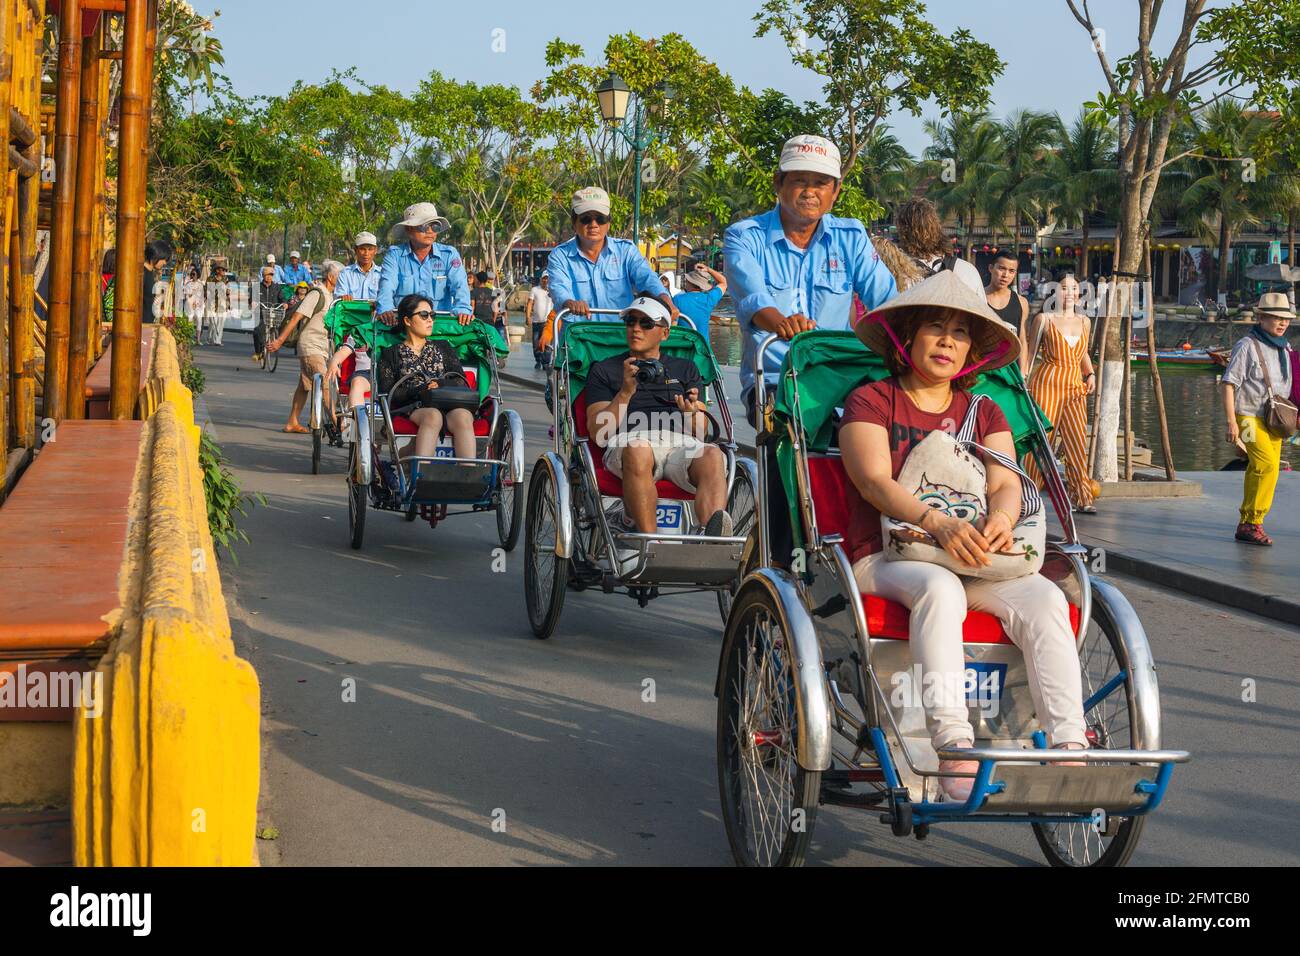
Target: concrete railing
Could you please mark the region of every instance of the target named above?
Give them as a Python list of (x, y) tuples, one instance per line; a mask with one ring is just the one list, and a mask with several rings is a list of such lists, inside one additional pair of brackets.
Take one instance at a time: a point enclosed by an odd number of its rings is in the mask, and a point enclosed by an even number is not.
[(77, 865), (253, 865), (259, 770), (259, 685), (252, 667), (235, 653), (208, 522), (191, 395), (180, 382), (174, 337), (160, 327), (140, 403), (145, 422), (130, 505), (130, 524), (120, 582), (121, 610), (116, 637), (99, 663), (103, 700), (98, 717), (79, 711), (75, 723), (72, 807), (73, 855)]

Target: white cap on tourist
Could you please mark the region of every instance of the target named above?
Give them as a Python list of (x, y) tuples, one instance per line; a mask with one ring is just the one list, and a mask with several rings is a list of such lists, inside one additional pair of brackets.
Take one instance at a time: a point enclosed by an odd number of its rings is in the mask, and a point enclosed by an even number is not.
[(788, 140), (783, 146), (779, 166), (780, 172), (809, 171), (830, 176), (839, 180), (842, 176), (840, 153), (835, 144), (824, 137), (812, 135), (798, 135)]
[(576, 191), (572, 198), (572, 211), (575, 216), (592, 211), (605, 215), (610, 214), (610, 200), (606, 191), (599, 187), (589, 186)]
[(671, 325), (671, 315), (665, 306), (658, 300), (645, 296), (637, 298), (619, 313), (621, 319), (633, 312), (638, 312), (655, 321), (659, 326), (667, 327)]
[(266, 258), (266, 264), (274, 265), (276, 262), (275, 256), (272, 254), (268, 254)]
[(354, 238), (353, 244), (354, 248), (364, 245), (370, 245), (377, 246), (378, 242), (376, 237), (373, 233), (366, 231), (361, 231)]

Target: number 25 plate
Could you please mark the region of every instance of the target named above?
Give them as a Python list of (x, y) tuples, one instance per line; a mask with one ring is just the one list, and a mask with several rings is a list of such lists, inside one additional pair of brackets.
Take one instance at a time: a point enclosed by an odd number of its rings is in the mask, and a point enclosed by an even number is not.
[(683, 506), (679, 503), (659, 503), (656, 510), (656, 524), (658, 533), (681, 533), (683, 520)]

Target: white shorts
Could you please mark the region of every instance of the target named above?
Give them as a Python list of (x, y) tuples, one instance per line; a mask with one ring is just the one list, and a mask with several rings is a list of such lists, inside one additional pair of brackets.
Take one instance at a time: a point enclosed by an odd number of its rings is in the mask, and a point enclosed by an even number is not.
[(666, 479), (686, 491), (693, 493), (697, 490), (689, 477), (689, 468), (704, 452), (707, 445), (695, 437), (674, 432), (658, 431), (636, 431), (626, 434), (618, 433), (604, 453), (604, 466), (622, 480), (623, 475), (622, 462), (624, 447), (628, 444), (646, 444), (651, 448), (654, 459), (653, 477), (655, 481)]

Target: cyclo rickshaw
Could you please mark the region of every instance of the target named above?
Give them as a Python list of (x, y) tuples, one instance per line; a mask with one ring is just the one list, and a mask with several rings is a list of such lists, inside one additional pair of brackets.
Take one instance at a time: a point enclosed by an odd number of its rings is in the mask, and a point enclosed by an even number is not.
[[(464, 327), (447, 312), (437, 312), (430, 338), (447, 340), (456, 350), (469, 384), (467, 403), (474, 415), (476, 454), (474, 458), (456, 458), (450, 436), (445, 428), (433, 457), (421, 457), (410, 454), (418, 428), (408, 417), (392, 410), (388, 395), (367, 392), (365, 404), (345, 410), (341, 417), (343, 437), (350, 449), (347, 476), (349, 495), (349, 526), (351, 546), (358, 550), (362, 545), (368, 508), (401, 513), (408, 522), (420, 517), (434, 527), (449, 516), (495, 511), (499, 543), (507, 552), (514, 549), (520, 533), (525, 458), (523, 427), (518, 413), (503, 406), (498, 359), (509, 351), (494, 329), (477, 320)], [(349, 334), (370, 347), (376, 376), (380, 350), (402, 340), (400, 330), (382, 325), (370, 315), (369, 302), (343, 302), (333, 324), (339, 342)], [(342, 378), (346, 381), (352, 356), (344, 362)], [(412, 376), (406, 375), (393, 384), (395, 389)], [(338, 390), (347, 403), (347, 386)]]
[[(699, 370), (704, 384), (702, 399), (713, 404), (706, 441), (718, 445), (726, 461), (728, 511), (733, 520), (733, 536), (718, 537), (687, 533), (696, 523), (692, 494), (666, 480), (658, 480), (655, 533), (614, 533), (608, 520), (609, 508), (622, 508), (622, 481), (603, 466), (603, 452), (587, 435), (585, 383), (593, 364), (628, 351), (624, 324), (598, 319), (575, 321), (565, 309), (555, 319), (556, 354), (550, 374), (554, 446), (535, 462), (528, 491), (525, 545), (525, 597), (530, 624), (536, 637), (546, 639), (554, 632), (567, 590), (598, 588), (607, 593), (623, 590), (643, 607), (652, 599), (670, 593), (716, 591), (724, 614), (736, 585), (748, 532), (753, 523), (756, 479), (753, 462), (736, 456), (732, 424), (719, 368), (707, 341), (684, 316), (660, 346), (661, 353), (691, 360)], [(592, 310), (593, 315), (618, 316), (617, 310)]]
[[(807, 852), (818, 807), (822, 803), (870, 809), (897, 835), (924, 839), (932, 825), (995, 821), (1028, 823), (1051, 865), (1123, 865), (1135, 849), (1146, 816), (1161, 804), (1175, 763), (1189, 759), (1185, 751), (1162, 750), (1159, 694), (1152, 654), (1137, 614), (1115, 585), (1088, 575), (1087, 550), (1078, 540), (1066, 492), (1049, 446), (1042, 417), (1016, 364), (983, 374), (974, 391), (994, 398), (1011, 423), (1019, 454), (1033, 453), (1064, 536), (1048, 542), (1041, 572), (1065, 591), (1082, 669), (1088, 750), (1050, 750), (1036, 720), (1023, 658), (994, 616), (970, 610), (963, 625), (967, 702), (976, 739), (974, 750), (932, 748), (919, 695), (894, 692), (911, 677), (907, 607), (859, 591), (847, 555), (848, 503), (858, 492), (843, 468), (835, 442), (836, 413), (855, 386), (888, 376), (884, 361), (865, 347), (851, 331), (810, 331), (792, 339), (772, 406), (759, 424), (758, 454), (776, 455), (797, 544), (789, 572), (772, 563), (769, 544), (766, 470), (759, 466), (757, 538), (727, 623), (716, 684), (718, 769), (724, 823), (734, 858), (742, 865), (801, 865)], [(972, 792), (964, 802), (940, 801), (939, 760), (978, 761)], [(757, 407), (769, 407), (762, 370), (771, 335), (757, 350)]]

